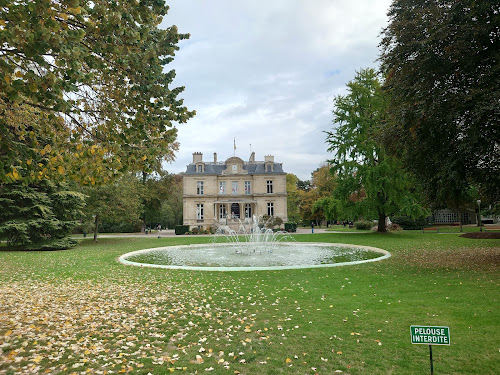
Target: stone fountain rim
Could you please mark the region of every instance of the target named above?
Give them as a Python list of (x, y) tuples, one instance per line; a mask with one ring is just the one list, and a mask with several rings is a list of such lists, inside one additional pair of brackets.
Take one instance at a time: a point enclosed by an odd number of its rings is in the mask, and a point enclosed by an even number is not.
[[(233, 271), (237, 272), (242, 271), (268, 271), (298, 269), (321, 268), (327, 268), (352, 265), (379, 261), (391, 257), (391, 254), (386, 250), (370, 246), (349, 244), (337, 243), (298, 242), (279, 242), (279, 244), (283, 244), (296, 246), (303, 245), (328, 246), (341, 246), (368, 250), (384, 254), (380, 257), (364, 260), (330, 264), (308, 265), (278, 266), (254, 267), (247, 266), (239, 267), (215, 267), (166, 265), (140, 263), (127, 260), (126, 258), (134, 255), (138, 255), (149, 251), (172, 247), (181, 248), (187, 248), (213, 246), (219, 246), (236, 245), (230, 242), (228, 243), (181, 245), (166, 246), (137, 250), (121, 255), (117, 260), (122, 264), (127, 265), (143, 267), (182, 270), (211, 271)], [(245, 245), (245, 243), (238, 243), (238, 245)]]

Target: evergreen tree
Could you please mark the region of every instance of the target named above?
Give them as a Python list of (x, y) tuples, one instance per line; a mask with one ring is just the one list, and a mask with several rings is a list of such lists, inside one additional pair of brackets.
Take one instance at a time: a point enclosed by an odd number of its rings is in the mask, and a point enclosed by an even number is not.
[(8, 184), (0, 186), (0, 237), (6, 239), (8, 248), (23, 250), (52, 250), (65, 249), (73, 246), (77, 243), (69, 237), (72, 229), (78, 224), (77, 220), (82, 216), (81, 210), (84, 205), (84, 195), (70, 190), (64, 185), (51, 183), (50, 181), (43, 181), (37, 184), (24, 185), (20, 184)]

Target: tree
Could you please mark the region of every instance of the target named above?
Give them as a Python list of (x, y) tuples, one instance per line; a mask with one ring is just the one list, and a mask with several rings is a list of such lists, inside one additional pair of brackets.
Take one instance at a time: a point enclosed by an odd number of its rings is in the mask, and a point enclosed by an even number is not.
[[(184, 123), (195, 114), (184, 107), (182, 99), (177, 99), (184, 87), (170, 88), (176, 73), (172, 70), (164, 72), (164, 68), (173, 59), (179, 40), (188, 38), (188, 34), (178, 34), (176, 25), (161, 31), (158, 27), (168, 9), (163, 0), (132, 1), (126, 0), (107, 1), (99, 0), (21, 0), (4, 4), (0, 9), (0, 87), (1, 99), (10, 108), (15, 104), (37, 108), (46, 113), (54, 128), (60, 127), (65, 135), (64, 146), (51, 148), (52, 158), (64, 159), (68, 152), (79, 157), (81, 168), (65, 168), (71, 176), (89, 184), (108, 180), (127, 170), (142, 170), (149, 172), (164, 159), (171, 159), (177, 147), (175, 123)], [(44, 163), (31, 163), (34, 173), (22, 173), (25, 163), (36, 158), (26, 154), (23, 137), (27, 134), (45, 134), (46, 128), (35, 122), (31, 130), (21, 129), (13, 135), (21, 142), (10, 143), (9, 158), (0, 162), (0, 183), (24, 179), (32, 182), (45, 177), (48, 170)], [(8, 141), (12, 126), (0, 117), (1, 136)], [(34, 144), (31, 152), (42, 157), (49, 151)]]
[(367, 219), (378, 218), (378, 232), (386, 232), (386, 217), (403, 209), (410, 214), (420, 213), (420, 207), (415, 195), (411, 193), (412, 189), (409, 176), (401, 171), (401, 166), (397, 159), (388, 155), (377, 139), (378, 130), (384, 125), (387, 102), (387, 97), (381, 92), (381, 82), (373, 69), (365, 69), (357, 73), (354, 79), (347, 84), (348, 94), (344, 96), (340, 95), (334, 98), (333, 122), (339, 126), (331, 132), (327, 132), (328, 151), (333, 152), (335, 157), (331, 161), (331, 171), (336, 177), (337, 185), (333, 193), (333, 197), (339, 200), (339, 212), (351, 217), (363, 217)]
[(500, 202), (500, 131), (500, 56), (499, 52), (500, 36), (499, 28), (500, 4), (494, 1), (454, 0), (433, 1), (427, 0), (394, 0), (389, 11), (390, 23), (383, 33), (381, 61), (383, 70), (387, 76), (384, 87), (390, 95), (390, 104), (388, 110), (390, 121), (384, 129), (384, 141), (390, 152), (402, 158), (407, 169), (415, 173), (418, 179), (422, 182), (428, 197), (436, 206), (446, 206), (457, 209), (471, 203), (473, 199), (468, 190), (477, 188), (482, 200), (494, 204)]
[[(4, 101), (0, 94), (0, 165), (0, 203), (2, 210), (0, 217), (0, 231), (7, 239), (8, 245), (13, 248), (34, 250), (39, 249), (61, 249), (73, 246), (75, 242), (68, 237), (72, 229), (76, 224), (75, 220), (81, 216), (80, 211), (84, 204), (83, 195), (79, 194), (62, 182), (67, 174), (67, 167), (72, 159), (67, 153), (55, 154), (53, 150), (65, 149), (69, 133), (60, 119), (50, 120), (44, 112), (35, 107)], [(9, 172), (5, 173), (9, 167)]]
[(331, 172), (331, 166), (327, 163), (322, 163), (312, 174), (311, 184), (311, 188), (316, 190), (319, 197), (323, 197), (330, 196), (334, 190), (336, 186), (336, 177)]
[(300, 202), (299, 206), (302, 219), (305, 222), (314, 221), (318, 224), (326, 218), (322, 205), (316, 205), (317, 201), (323, 198), (331, 195), (335, 185), (334, 177), (330, 175), (329, 171), (330, 167), (329, 165), (325, 163), (318, 168), (313, 172), (311, 181), (306, 181), (308, 184), (300, 184), (301, 187), (306, 187), (305, 191), (301, 189), (299, 191)]
[(312, 206), (312, 212), (316, 219), (320, 221), (325, 219), (329, 221), (338, 218), (337, 202), (335, 199), (331, 199), (332, 194), (336, 186), (336, 180), (335, 176), (331, 172), (329, 163), (324, 163), (312, 173), (311, 186), (309, 193), (313, 193), (315, 200)]
[[(143, 209), (141, 215), (145, 226), (153, 227), (161, 223), (163, 228), (172, 227), (178, 224), (179, 214), (180, 207), (180, 215), (182, 218), (182, 178), (180, 187), (178, 177), (163, 171), (161, 174), (151, 177), (145, 181), (143, 193)], [(179, 193), (180, 195), (180, 206), (179, 203)]]
[(300, 219), (299, 205), (300, 201), (300, 196), (299, 191), (297, 185), (299, 181), (298, 177), (295, 175), (287, 172), (286, 179), (287, 203), (287, 213), (288, 221), (297, 223)]
[(172, 210), (174, 222), (168, 223), (169, 227), (173, 227), (176, 225), (181, 225), (183, 221), (183, 178), (182, 174), (176, 174), (174, 175), (170, 175), (171, 181), (170, 179), (169, 190), (166, 199), (167, 200), (163, 202)]
[(46, 178), (56, 181), (62, 180), (67, 172), (66, 167), (69, 161), (68, 153), (59, 154), (55, 155), (53, 150), (62, 150), (66, 148), (69, 133), (60, 119), (49, 120), (48, 116), (39, 109), (31, 106), (9, 102), (3, 99), (0, 94), (0, 183), (16, 183), (21, 180), (32, 183), (36, 183)]
[(331, 196), (322, 197), (317, 200), (313, 205), (312, 210), (314, 212), (322, 212), (326, 219), (326, 220), (331, 221), (336, 220), (341, 218), (341, 212), (339, 209), (340, 204), (339, 200), (330, 195)]
[(87, 186), (83, 188), (83, 192), (87, 197), (86, 202), (85, 213), (87, 218), (86, 222), (92, 225), (94, 237), (94, 241), (97, 241), (97, 236), (99, 232), (99, 225), (105, 221), (112, 223), (138, 223), (141, 204), (141, 198), (140, 191), (142, 187), (134, 175), (125, 175), (121, 178), (103, 185)]
[(82, 215), (81, 210), (84, 205), (84, 196), (79, 193), (69, 190), (67, 186), (46, 181), (42, 181), (36, 184), (25, 185), (17, 184), (0, 185), (0, 237), (6, 238), (8, 248), (27, 250), (52, 250), (65, 249), (73, 246), (77, 243), (69, 237), (73, 228), (78, 224), (77, 220)]
[(298, 180), (297, 185), (297, 187), (299, 190), (306, 191), (310, 190), (311, 186), (311, 181), (309, 180), (301, 181), (303, 180)]
[(301, 219), (304, 225), (313, 221), (317, 223), (321, 222), (324, 218), (323, 212), (314, 210), (314, 204), (319, 198), (317, 191), (312, 188), (310, 190), (306, 191), (299, 190), (300, 202), (299, 208), (300, 212)]

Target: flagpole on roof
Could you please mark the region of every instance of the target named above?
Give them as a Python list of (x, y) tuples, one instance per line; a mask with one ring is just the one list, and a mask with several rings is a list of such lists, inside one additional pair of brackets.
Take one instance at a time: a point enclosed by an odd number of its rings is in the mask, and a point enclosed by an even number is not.
[(233, 156), (235, 156), (236, 149), (235, 136), (234, 138), (234, 152)]

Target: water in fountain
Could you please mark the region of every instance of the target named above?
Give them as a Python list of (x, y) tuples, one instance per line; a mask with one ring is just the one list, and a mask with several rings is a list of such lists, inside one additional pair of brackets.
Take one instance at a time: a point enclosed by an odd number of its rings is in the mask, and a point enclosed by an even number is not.
[[(145, 249), (125, 254), (120, 257), (119, 261), (125, 264), (153, 267), (224, 271), (239, 270), (269, 270), (297, 268), (328, 267), (345, 264), (354, 264), (385, 259), (391, 255), (384, 250), (365, 246), (355, 245), (320, 243), (297, 243), (290, 235), (282, 231), (275, 232), (267, 226), (262, 217), (258, 220), (254, 217), (252, 222), (239, 222), (238, 232), (227, 225), (219, 225), (216, 229), (216, 234), (212, 244), (202, 244), (182, 246), (172, 246), (161, 248)], [(254, 256), (255, 252), (263, 256)]]
[(226, 225), (218, 224), (216, 227), (214, 241), (216, 241), (218, 236), (225, 236), (226, 242), (234, 244), (235, 253), (243, 253), (245, 250), (249, 253), (258, 253), (262, 254), (262, 252), (272, 253), (275, 247), (282, 241), (293, 241), (293, 238), (284, 231), (274, 231), (270, 226), (272, 217), (266, 220), (261, 216), (258, 218), (254, 215), (251, 222), (247, 223), (239, 220), (239, 227), (238, 232)]

